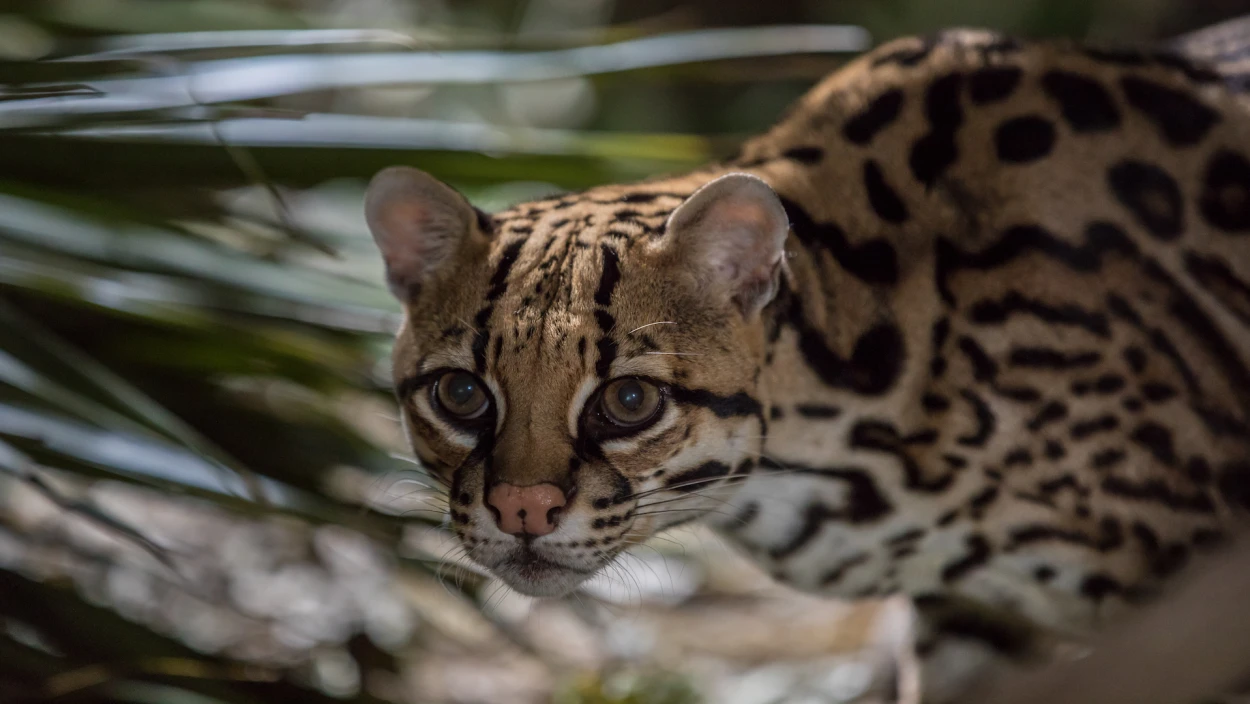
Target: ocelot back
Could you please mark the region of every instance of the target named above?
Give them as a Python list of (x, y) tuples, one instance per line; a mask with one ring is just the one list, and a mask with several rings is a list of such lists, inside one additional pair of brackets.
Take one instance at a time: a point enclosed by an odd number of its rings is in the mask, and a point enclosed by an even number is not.
[(1183, 568), (1192, 552), (1222, 542), (1250, 503), (1250, 115), (1240, 61), (1250, 30), (1234, 24), (1159, 49), (1113, 50), (1060, 43), (1026, 43), (987, 32), (959, 31), (896, 41), (865, 55), (814, 88), (780, 123), (727, 160), (687, 174), (522, 203), (498, 214), (481, 213), (451, 188), (412, 168), (386, 169), (370, 185), (365, 209), (393, 290), (409, 313), (394, 348), (394, 374), (406, 428), (419, 460), (448, 485), (451, 525), (471, 557), (523, 593), (565, 595), (628, 547), (669, 526), (701, 519), (715, 527), (779, 579), (801, 589), (852, 599), (907, 593), (921, 614), (926, 702), (957, 699), (998, 658), (1045, 661), (1063, 643), (1079, 641)]

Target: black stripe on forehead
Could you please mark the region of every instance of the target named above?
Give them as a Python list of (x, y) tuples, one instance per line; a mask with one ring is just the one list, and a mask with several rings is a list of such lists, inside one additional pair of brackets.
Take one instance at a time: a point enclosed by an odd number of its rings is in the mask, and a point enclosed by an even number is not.
[(474, 361), (475, 371), (480, 375), (485, 374), (486, 363), (487, 359), (486, 355), (490, 338), (490, 332), (485, 326), (485, 319), (488, 319), (491, 307), (487, 306), (478, 317), (481, 326), (475, 335), (471, 350)]
[(601, 336), (597, 344), (598, 358), (596, 365), (596, 374), (602, 378), (607, 378), (611, 365), (618, 353), (617, 343), (610, 336), (616, 324), (614, 317), (605, 309), (610, 305), (613, 292), (620, 279), (619, 255), (610, 246), (602, 245), (603, 267), (598, 288), (595, 294), (595, 302), (599, 307), (595, 312), (595, 319), (601, 331)]
[(487, 300), (492, 302), (500, 297), (506, 289), (507, 279), (514, 265), (525, 242), (523, 239), (518, 239), (507, 246), (504, 250), (500, 261), (490, 281), (490, 288), (487, 295)]
[(615, 326), (615, 318), (605, 310), (595, 310), (595, 319), (601, 331), (601, 337), (597, 343), (598, 359), (596, 366), (596, 374), (602, 378), (607, 378), (611, 365), (618, 353), (617, 343), (609, 336)]
[(472, 353), (474, 360), (475, 371), (480, 375), (485, 373), (490, 336), (488, 324), (494, 308), (494, 302), (506, 291), (508, 278), (526, 240), (519, 239), (505, 246), (499, 262), (489, 282), (489, 288), (486, 296), (487, 302), (479, 311), (475, 317), (476, 332), (472, 346)]
[(603, 260), (603, 267), (598, 288), (595, 295), (595, 303), (601, 306), (608, 306), (615, 288), (621, 277), (618, 254), (610, 247), (602, 244)]

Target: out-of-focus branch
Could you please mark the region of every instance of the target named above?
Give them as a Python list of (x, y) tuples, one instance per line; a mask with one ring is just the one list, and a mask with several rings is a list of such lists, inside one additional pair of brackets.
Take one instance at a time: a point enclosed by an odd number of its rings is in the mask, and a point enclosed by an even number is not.
[(1155, 603), (1096, 638), (1087, 657), (1037, 670), (1006, 673), (997, 679), (971, 704), (1186, 704), (1226, 692), (1250, 674), (1250, 542), (1244, 536), (1229, 547), (1195, 563), (1193, 571)]
[[(417, 85), (486, 84), (558, 80), (711, 61), (805, 54), (854, 54), (868, 49), (872, 39), (862, 27), (842, 25), (799, 25), (699, 30), (632, 39), (607, 44), (546, 51), (415, 51), (329, 54), (309, 53), (185, 61), (185, 76), (147, 75), (76, 80), (71, 88), (44, 85), (23, 87), (59, 93), (35, 93), (24, 100), (8, 99), (0, 102), (0, 129), (39, 128), (59, 125), (73, 115), (102, 117), (242, 102), (322, 91)], [(195, 84), (195, 99), (187, 94), (186, 85)]]

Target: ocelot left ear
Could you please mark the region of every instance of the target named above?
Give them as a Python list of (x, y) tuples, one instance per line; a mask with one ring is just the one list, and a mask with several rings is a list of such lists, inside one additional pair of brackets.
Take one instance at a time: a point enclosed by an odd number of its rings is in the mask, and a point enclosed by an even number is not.
[(734, 173), (713, 180), (694, 193), (669, 216), (662, 247), (678, 259), (677, 264), (695, 274), (701, 286), (713, 295), (720, 296), (735, 304), (746, 318), (756, 315), (777, 293), (789, 226), (787, 215), (777, 194), (762, 179), (748, 174)]
[(483, 224), (487, 217), (477, 211), (462, 195), (425, 172), (409, 167), (390, 167), (378, 173), (369, 184), (365, 200), (365, 212), (368, 225), (386, 265), (387, 281), (392, 292), (401, 302), (412, 303), (430, 283), (441, 276), (448, 276), (453, 264), (458, 258), (484, 250), (486, 242)]

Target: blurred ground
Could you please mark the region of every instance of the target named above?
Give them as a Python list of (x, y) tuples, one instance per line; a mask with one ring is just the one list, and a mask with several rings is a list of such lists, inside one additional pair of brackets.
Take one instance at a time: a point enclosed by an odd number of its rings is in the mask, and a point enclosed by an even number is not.
[[(168, 563), (84, 517), (64, 511), (33, 488), (9, 482), (2, 506), (10, 528), (0, 533), (0, 568), (42, 583), (68, 585), (90, 602), (205, 653), (255, 665), (255, 677), (291, 670), (297, 680), (337, 697), (365, 693), (391, 701), (540, 703), (558, 696), (567, 701), (594, 701), (597, 689), (636, 691), (643, 701), (688, 702), (696, 698), (727, 703), (882, 701), (893, 686), (895, 659), (907, 642), (907, 608), (902, 602), (855, 606), (787, 592), (701, 531), (679, 531), (632, 555), (577, 597), (563, 602), (537, 601), (516, 595), (491, 579), (475, 579), (465, 594), (455, 588), (466, 576), (448, 569), (435, 574), (404, 572), (386, 547), (348, 528), (273, 517), (243, 520), (213, 505), (111, 482), (94, 484), (83, 497), (105, 512), (119, 516), (163, 550)], [(334, 478), (337, 491), (372, 495), (392, 511), (426, 510), (431, 494), (392, 485), (383, 492), (377, 479), (345, 471)], [(439, 561), (454, 551), (446, 533), (416, 524), (402, 537), (400, 559)], [(62, 675), (56, 688), (63, 695), (94, 680)], [(40, 642), (34, 631), (24, 631), (9, 623), (9, 636)]]

